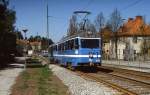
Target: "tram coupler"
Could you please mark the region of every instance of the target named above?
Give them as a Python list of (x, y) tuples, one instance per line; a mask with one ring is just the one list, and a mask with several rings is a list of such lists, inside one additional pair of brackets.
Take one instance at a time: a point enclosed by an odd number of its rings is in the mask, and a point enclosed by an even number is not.
[(94, 66), (94, 63), (92, 62), (88, 63), (91, 65), (89, 66)]
[(89, 58), (89, 65), (92, 66), (94, 65), (93, 60), (92, 58)]

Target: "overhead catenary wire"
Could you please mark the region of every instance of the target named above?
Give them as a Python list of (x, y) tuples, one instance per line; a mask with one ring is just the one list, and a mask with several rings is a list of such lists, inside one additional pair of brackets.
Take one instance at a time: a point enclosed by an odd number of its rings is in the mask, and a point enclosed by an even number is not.
[[(121, 11), (127, 10), (128, 9), (138, 4), (142, 1), (144, 0), (133, 0), (135, 1), (131, 3), (121, 9)], [(80, 9), (83, 10), (87, 10), (90, 5), (91, 7), (91, 3), (92, 5), (94, 0), (90, 0), (86, 2), (88, 3), (82, 8)], [(66, 18), (58, 17), (52, 16), (48, 16), (51, 18), (55, 20), (61, 21), (62, 20), (69, 20)], [(67, 23), (66, 23), (62, 26), (66, 26)], [(60, 35), (61, 31), (60, 33), (57, 34)]]
[(56, 20), (67, 20), (67, 18), (57, 17), (50, 15), (51, 16), (47, 16)]
[(88, 7), (91, 6), (94, 0), (89, 0), (87, 4), (82, 8), (80, 9), (83, 10), (87, 10)]
[(121, 11), (127, 10), (128, 9), (138, 4), (142, 1), (144, 0), (137, 0), (133, 2), (121, 9)]
[[(58, 21), (63, 20), (69, 20), (66, 18), (59, 17), (51, 16), (51, 15), (47, 17), (50, 18), (51, 18), (55, 20), (60, 20)], [(80, 10), (85, 10), (92, 4), (93, 0), (89, 0), (86, 5), (87, 6), (85, 6)], [(60, 35), (61, 32), (60, 32), (58, 33), (56, 34), (59, 35)], [(66, 23), (62, 26), (66, 26), (67, 23)]]
[[(55, 32), (55, 33), (52, 33), (52, 36), (54, 36), (55, 35), (55, 37), (58, 37), (60, 35), (64, 36), (64, 35), (62, 35), (62, 32), (64, 32), (64, 31), (57, 31), (57, 34), (55, 30), (55, 23), (56, 21), (53, 22), (53, 32)], [(65, 24), (64, 21), (63, 22), (61, 26), (60, 29), (62, 29), (68, 25), (68, 22), (67, 22), (68, 20), (66, 19)], [(54, 19), (53, 20), (59, 20), (60, 21), (61, 19), (57, 19), (57, 17), (56, 18), (54, 17)], [(63, 19), (64, 20), (64, 19)]]

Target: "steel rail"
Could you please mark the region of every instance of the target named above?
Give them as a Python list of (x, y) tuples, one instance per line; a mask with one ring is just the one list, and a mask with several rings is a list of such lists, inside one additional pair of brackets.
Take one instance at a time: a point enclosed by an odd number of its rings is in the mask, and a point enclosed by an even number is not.
[(84, 77), (85, 78), (89, 78), (95, 80), (97, 82), (103, 83), (103, 84), (107, 85), (107, 86), (112, 88), (118, 91), (124, 93), (121, 95), (139, 95), (137, 94), (122, 87), (107, 81), (101, 78), (99, 78), (89, 74), (81, 72), (77, 72), (79, 75)]

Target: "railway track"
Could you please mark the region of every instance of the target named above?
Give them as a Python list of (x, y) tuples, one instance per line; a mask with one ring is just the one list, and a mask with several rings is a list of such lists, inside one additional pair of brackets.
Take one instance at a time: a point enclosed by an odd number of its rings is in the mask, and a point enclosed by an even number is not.
[(89, 74), (81, 72), (78, 72), (78, 74), (86, 79), (86, 78), (94, 80), (94, 81), (102, 83), (108, 87), (116, 90), (121, 93), (123, 93), (120, 95), (139, 95), (135, 93), (124, 88), (110, 82), (107, 82), (109, 81), (102, 79), (104, 78), (97, 77), (94, 75)]
[[(123, 93), (123, 95), (150, 95), (150, 85), (149, 80), (150, 78), (147, 73), (145, 75), (141, 75), (140, 76), (141, 72), (137, 73), (135, 72), (133, 73), (132, 71), (128, 72), (127, 73), (124, 69), (124, 73), (123, 71), (117, 72), (117, 70), (115, 70), (111, 72), (105, 72), (99, 71), (96, 73), (89, 73), (85, 72), (77, 71), (78, 74), (86, 78), (89, 78), (96, 81), (104, 84)], [(147, 81), (145, 80), (148, 79)], [(143, 72), (142, 74), (144, 74)]]
[(113, 71), (112, 73), (111, 71), (111, 74), (123, 77), (126, 77), (131, 79), (140, 81), (145, 83), (150, 84), (150, 73), (144, 72), (142, 72), (130, 70), (117, 68), (107, 67), (99, 67), (100, 70), (101, 68), (104, 69), (109, 69)]
[(99, 66), (99, 68), (107, 69), (119, 72), (124, 73), (128, 73), (140, 76), (145, 77), (145, 76), (150, 78), (150, 73), (146, 72), (142, 72), (133, 70), (126, 69), (113, 67), (103, 66)]

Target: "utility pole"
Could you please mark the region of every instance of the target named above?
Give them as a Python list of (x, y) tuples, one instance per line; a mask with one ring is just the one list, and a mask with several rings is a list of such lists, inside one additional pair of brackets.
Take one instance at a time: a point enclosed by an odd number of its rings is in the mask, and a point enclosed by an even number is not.
[(29, 30), (25, 29), (23, 30), (22, 30), (25, 34), (25, 63), (24, 68), (26, 71), (26, 66), (27, 64), (26, 59), (27, 47), (27, 43), (26, 32)]
[(47, 47), (48, 45), (47, 49), (49, 46), (49, 19), (48, 6), (48, 0), (47, 3), (47, 31), (46, 35), (47, 41)]

